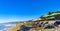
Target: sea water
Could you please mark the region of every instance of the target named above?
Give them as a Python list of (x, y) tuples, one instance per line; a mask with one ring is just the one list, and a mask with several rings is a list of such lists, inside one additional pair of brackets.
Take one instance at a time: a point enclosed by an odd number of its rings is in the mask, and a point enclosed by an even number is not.
[(16, 24), (3, 24), (5, 25), (0, 25), (0, 31), (5, 31), (16, 26)]

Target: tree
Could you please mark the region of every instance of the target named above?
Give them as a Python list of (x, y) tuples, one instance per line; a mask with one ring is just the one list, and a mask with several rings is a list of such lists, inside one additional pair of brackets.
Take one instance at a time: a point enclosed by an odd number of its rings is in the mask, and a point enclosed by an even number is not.
[(49, 12), (48, 15), (51, 15), (53, 13)]

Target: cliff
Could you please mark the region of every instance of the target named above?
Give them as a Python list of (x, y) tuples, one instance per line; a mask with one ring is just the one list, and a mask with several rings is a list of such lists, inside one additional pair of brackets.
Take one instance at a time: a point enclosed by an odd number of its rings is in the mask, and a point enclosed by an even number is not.
[(16, 27), (6, 30), (9, 31), (60, 31), (60, 11), (56, 11), (58, 12), (50, 12), (46, 15), (44, 15), (42, 16), (37, 19), (32, 20), (27, 22), (21, 22), (17, 23)]

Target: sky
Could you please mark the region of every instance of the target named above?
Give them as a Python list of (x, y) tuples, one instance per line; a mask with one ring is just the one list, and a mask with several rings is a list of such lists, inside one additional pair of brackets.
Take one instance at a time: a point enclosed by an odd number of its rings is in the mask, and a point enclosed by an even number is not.
[(12, 22), (21, 21), (26, 21), (40, 17), (42, 15), (46, 14), (50, 11), (55, 11), (60, 10), (60, 0), (0, 0), (0, 23)]

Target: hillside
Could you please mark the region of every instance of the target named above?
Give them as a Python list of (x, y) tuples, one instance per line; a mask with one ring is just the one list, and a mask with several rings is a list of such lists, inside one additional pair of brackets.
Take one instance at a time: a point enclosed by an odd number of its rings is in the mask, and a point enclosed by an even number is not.
[(60, 11), (55, 11), (57, 12), (50, 12), (46, 15), (44, 15), (40, 17), (37, 19), (32, 20), (27, 22), (20, 22), (15, 24), (17, 24), (16, 27), (6, 30), (9, 31), (60, 31)]

